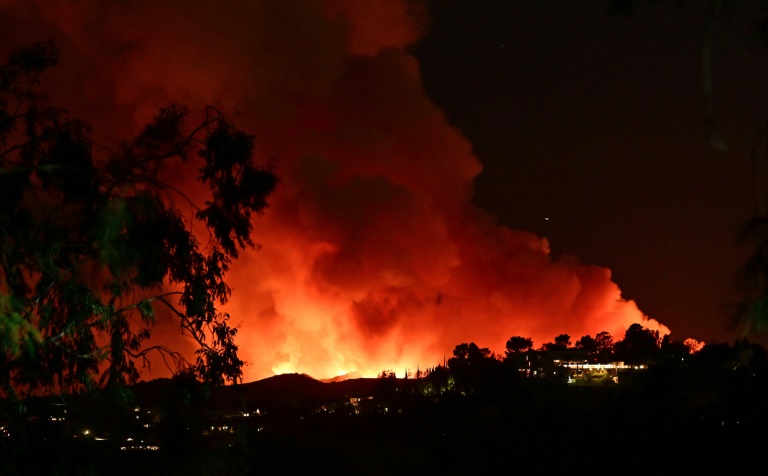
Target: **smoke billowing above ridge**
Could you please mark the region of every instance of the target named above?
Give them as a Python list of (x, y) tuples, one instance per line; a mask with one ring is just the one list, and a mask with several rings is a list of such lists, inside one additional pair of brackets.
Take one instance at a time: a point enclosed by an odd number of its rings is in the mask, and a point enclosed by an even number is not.
[[(61, 66), (43, 79), (43, 90), (51, 93), (53, 101), (92, 123), (97, 138), (107, 143), (132, 135), (162, 106), (177, 101), (199, 111), (211, 103), (229, 115), (240, 128), (256, 134), (260, 153), (277, 158), (277, 171), (282, 181), (265, 215), (255, 220), (254, 235), (262, 250), (244, 253), (228, 275), (234, 293), (226, 308), (240, 328), (238, 339), (247, 381), (277, 372), (305, 372), (320, 378), (355, 371), (371, 376), (383, 369), (423, 368), (438, 362), (458, 343), (472, 341), (500, 352), (511, 335), (530, 336), (538, 345), (563, 332), (576, 338), (606, 330), (618, 338), (632, 322), (667, 331), (661, 324), (646, 319), (633, 302), (624, 301), (607, 268), (581, 265), (576, 259), (551, 259), (547, 239), (498, 226), (492, 217), (471, 204), (473, 180), (482, 170), (470, 144), (427, 97), (420, 80), (418, 62), (406, 49), (429, 28), (424, 13), (405, 1), (245, 1), (209, 2), (0, 0), (0, 37), (9, 50), (51, 37), (63, 48)], [(171, 325), (161, 333), (166, 337), (177, 335)]]

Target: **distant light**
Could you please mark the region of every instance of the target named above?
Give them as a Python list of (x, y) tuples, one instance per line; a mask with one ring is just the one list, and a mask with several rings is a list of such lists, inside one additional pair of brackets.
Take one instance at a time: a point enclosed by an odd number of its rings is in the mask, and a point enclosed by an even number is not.
[(547, 221), (549, 221), (550, 218), (548, 217), (543, 218)]

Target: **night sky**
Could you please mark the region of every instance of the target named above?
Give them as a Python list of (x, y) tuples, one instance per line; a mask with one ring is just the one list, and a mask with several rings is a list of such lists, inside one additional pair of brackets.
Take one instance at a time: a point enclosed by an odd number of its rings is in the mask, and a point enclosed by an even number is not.
[[(708, 145), (705, 131), (700, 57), (704, 2), (681, 7), (670, 1), (650, 6), (642, 1), (631, 15), (612, 15), (605, 2), (583, 1), (486, 1), (433, 3), (433, 25), (417, 49), (427, 92), (467, 136), (484, 167), (476, 182), (475, 203), (489, 211), (508, 227), (533, 231), (549, 238), (553, 255), (575, 254), (584, 263), (608, 266), (626, 298), (635, 300), (642, 311), (671, 327), (673, 337), (723, 341), (742, 335), (731, 326), (739, 291), (733, 279), (750, 249), (738, 240), (739, 231), (752, 212), (750, 154), (768, 117), (768, 64), (765, 47), (748, 47), (754, 12), (737, 12), (729, 22), (721, 14), (713, 57), (714, 73), (715, 132), (729, 147), (721, 153)], [(765, 142), (757, 152), (764, 158)]]
[[(319, 378), (355, 371), (371, 377), (383, 369), (423, 368), (441, 362), (457, 343), (472, 341), (501, 353), (512, 334), (532, 337), (536, 347), (564, 332), (576, 339), (608, 330), (618, 340), (634, 321), (681, 339), (727, 342), (740, 335), (730, 325), (737, 296), (732, 280), (748, 251), (737, 243), (738, 230), (752, 212), (750, 152), (768, 116), (768, 61), (764, 49), (740, 47), (751, 16), (736, 16), (732, 23), (721, 22), (714, 55), (715, 132), (728, 146), (726, 153), (709, 147), (705, 132), (699, 55), (703, 13), (700, 6), (643, 6), (627, 17), (608, 14), (605, 1), (473, 1), (337, 0), (316, 1), (230, 0), (217, 3), (5, 0), (0, 3), (0, 54), (51, 37), (62, 49), (61, 65), (40, 80), (51, 101), (92, 124), (98, 151), (107, 151), (139, 132), (159, 107), (175, 101), (189, 106), (193, 119), (212, 104), (255, 137), (260, 161), (273, 156), (281, 182), (265, 214), (253, 223), (259, 251), (243, 253), (227, 277), (234, 294), (224, 310), (234, 315), (246, 381), (282, 372), (305, 372)], [(194, 162), (163, 171), (165, 179), (195, 198)], [(191, 352), (171, 316), (162, 316), (154, 336)]]

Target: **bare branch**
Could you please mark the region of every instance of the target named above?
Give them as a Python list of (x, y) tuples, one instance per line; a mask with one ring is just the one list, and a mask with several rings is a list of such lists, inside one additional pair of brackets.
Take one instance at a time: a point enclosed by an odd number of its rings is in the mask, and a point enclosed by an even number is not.
[[(138, 352), (134, 353), (127, 349), (124, 349), (124, 353), (135, 359), (141, 359), (144, 366), (151, 370), (151, 362), (147, 356), (150, 352), (157, 352), (161, 357), (168, 370), (175, 373), (180, 369), (184, 367), (190, 367), (192, 364), (180, 353), (162, 345), (156, 345), (145, 348)], [(171, 359), (174, 365), (172, 367), (168, 362), (167, 358)]]

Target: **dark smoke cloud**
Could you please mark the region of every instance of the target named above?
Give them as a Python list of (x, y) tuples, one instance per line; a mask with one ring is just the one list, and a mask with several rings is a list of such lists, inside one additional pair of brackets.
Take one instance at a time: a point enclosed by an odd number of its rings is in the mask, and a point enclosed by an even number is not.
[[(133, 134), (163, 105), (178, 101), (199, 112), (210, 103), (227, 113), (242, 127), (256, 134), (261, 154), (276, 157), (282, 184), (265, 216), (254, 222), (261, 251), (245, 253), (229, 275), (234, 292), (227, 309), (240, 325), (241, 354), (249, 363), (246, 380), (282, 371), (299, 371), (322, 377), (357, 370), (368, 376), (382, 369), (434, 365), (458, 343), (472, 340), (501, 352), (510, 335), (532, 336), (538, 345), (563, 332), (576, 338), (606, 330), (619, 337), (630, 324), (646, 319), (633, 302), (624, 301), (607, 268), (581, 265), (574, 257), (553, 261), (545, 238), (500, 227), (486, 214), (470, 204), (474, 179), (482, 169), (469, 144), (424, 94), (416, 60), (406, 51), (429, 27), (423, 12), (406, 1), (229, 1), (225, 2), (0, 0), (0, 37), (8, 49), (51, 37), (63, 48), (62, 66), (43, 80), (54, 101), (93, 123), (98, 139), (109, 145)], [(172, 327), (161, 332), (163, 338), (177, 338)], [(660, 325), (650, 320), (644, 325), (658, 329)]]

